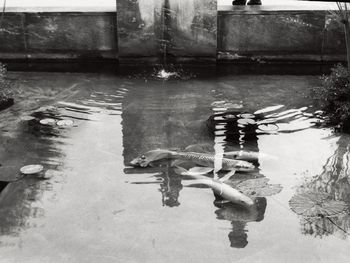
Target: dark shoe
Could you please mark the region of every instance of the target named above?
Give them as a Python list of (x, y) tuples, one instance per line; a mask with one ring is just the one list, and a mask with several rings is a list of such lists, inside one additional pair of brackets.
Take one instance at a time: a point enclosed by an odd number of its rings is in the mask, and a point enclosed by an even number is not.
[(262, 4), (261, 0), (251, 0), (246, 4), (249, 5), (261, 5)]
[(232, 5), (245, 5), (246, 4), (246, 0), (234, 0), (232, 3)]

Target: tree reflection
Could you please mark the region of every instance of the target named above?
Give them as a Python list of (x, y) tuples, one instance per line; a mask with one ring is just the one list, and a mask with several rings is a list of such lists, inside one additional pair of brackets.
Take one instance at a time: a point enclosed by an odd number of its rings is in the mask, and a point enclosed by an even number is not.
[(222, 220), (231, 221), (232, 230), (230, 231), (228, 235), (230, 242), (230, 246), (236, 248), (244, 248), (248, 243), (248, 236), (246, 228), (248, 222), (259, 222), (263, 220), (267, 204), (266, 198), (256, 198), (254, 206), (248, 209), (231, 203), (222, 203), (217, 201), (213, 204), (218, 208), (215, 212), (218, 220)]
[[(304, 183), (298, 190), (298, 192), (307, 192), (309, 191), (317, 193), (324, 193), (328, 195), (331, 200), (344, 201), (350, 209), (350, 184), (349, 180), (350, 158), (350, 135), (341, 135), (337, 143), (337, 148), (333, 154), (328, 158), (323, 168), (322, 172)], [(302, 217), (301, 220), (302, 232), (303, 234), (321, 238), (322, 237), (336, 234), (341, 236), (344, 239), (349, 237), (350, 231), (350, 215), (348, 210), (344, 212), (330, 217), (320, 216), (316, 216), (312, 218)]]

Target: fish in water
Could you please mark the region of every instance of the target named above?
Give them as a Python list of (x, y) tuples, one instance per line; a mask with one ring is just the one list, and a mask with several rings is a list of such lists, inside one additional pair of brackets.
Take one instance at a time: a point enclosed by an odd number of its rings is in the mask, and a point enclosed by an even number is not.
[(239, 150), (241, 151), (236, 151), (226, 152), (224, 153), (224, 157), (229, 157), (238, 160), (254, 161), (258, 161), (260, 158), (271, 159), (275, 159), (277, 158), (271, 155), (259, 152), (249, 151)]
[[(168, 159), (173, 159), (185, 161), (189, 161), (201, 166), (210, 167), (214, 167), (215, 162), (216, 160), (215, 155), (206, 153), (187, 152), (183, 152), (167, 150), (158, 149), (156, 150), (149, 151), (136, 158), (130, 162), (130, 165), (135, 166), (146, 167), (152, 162), (157, 160)], [(222, 166), (221, 170), (230, 171), (234, 170), (239, 171), (243, 171), (247, 172), (252, 171), (256, 168), (254, 165), (246, 161), (230, 159), (226, 158), (221, 158)]]
[[(197, 179), (193, 182), (199, 184), (197, 183), (203, 184), (211, 188), (215, 194), (228, 201), (246, 207), (250, 208), (254, 205), (254, 201), (249, 197), (244, 194), (238, 190), (225, 183), (223, 178), (218, 180), (206, 177), (197, 172), (192, 172), (191, 169), (187, 170), (181, 167), (176, 167), (175, 170), (176, 174), (185, 175), (190, 177), (193, 179)], [(195, 170), (204, 169), (202, 168), (196, 167)], [(205, 174), (208, 171), (204, 171)]]

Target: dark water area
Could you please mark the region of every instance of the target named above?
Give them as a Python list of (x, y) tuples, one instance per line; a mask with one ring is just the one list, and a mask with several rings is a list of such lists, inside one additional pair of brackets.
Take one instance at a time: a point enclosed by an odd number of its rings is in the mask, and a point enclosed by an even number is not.
[[(269, 262), (347, 262), (349, 254), (350, 217), (347, 210), (329, 217), (297, 215), (290, 207), (290, 200), (297, 194), (313, 191), (325, 193), (330, 201), (340, 201), (350, 206), (349, 161), (350, 136), (343, 134), (336, 134), (329, 128), (322, 127), (322, 117), (309, 98), (309, 90), (319, 84), (318, 76), (244, 75), (190, 76), (184, 79), (161, 80), (146, 74), (120, 76), (101, 74), (12, 72), (9, 77), (19, 80), (15, 92), (15, 105), (0, 113), (0, 190), (0, 262)], [(216, 170), (224, 153), (234, 151), (254, 151), (259, 157), (253, 162), (255, 169), (251, 172), (238, 172), (231, 178), (232, 184), (241, 185), (251, 180), (267, 180), (270, 184), (281, 185), (281, 191), (255, 197), (253, 206), (248, 209), (235, 204), (218, 202), (210, 189), (201, 185), (189, 184), (189, 179), (175, 173), (170, 160), (160, 161), (147, 168), (136, 168), (129, 165), (131, 160), (144, 153), (158, 148), (182, 151), (191, 144), (193, 151), (208, 150), (219, 160), (215, 165)], [(21, 167), (29, 164), (42, 164), (50, 178), (44, 179), (34, 175), (22, 176), (19, 171)], [(55, 120), (50, 126), (39, 122), (47, 118)], [(57, 125), (61, 120), (73, 120), (71, 124)]]

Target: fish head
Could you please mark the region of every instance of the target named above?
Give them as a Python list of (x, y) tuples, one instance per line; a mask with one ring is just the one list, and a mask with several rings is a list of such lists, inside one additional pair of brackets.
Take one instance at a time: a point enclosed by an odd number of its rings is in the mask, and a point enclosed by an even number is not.
[(148, 159), (150, 158), (147, 158), (146, 154), (143, 154), (134, 159), (130, 162), (130, 165), (134, 167), (147, 167), (151, 161), (151, 160)]
[(132, 160), (130, 163), (131, 166), (138, 167), (146, 167), (152, 162), (159, 160), (165, 159), (170, 157), (172, 153), (172, 152), (168, 150), (156, 149), (157, 150), (152, 150), (145, 153)]

